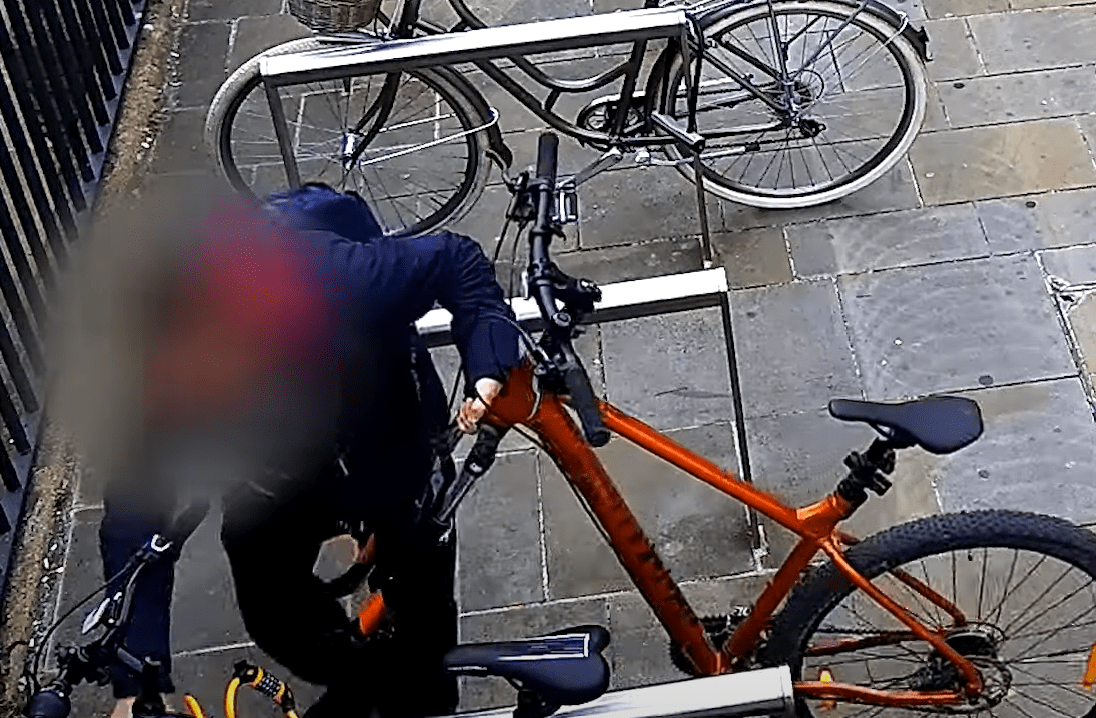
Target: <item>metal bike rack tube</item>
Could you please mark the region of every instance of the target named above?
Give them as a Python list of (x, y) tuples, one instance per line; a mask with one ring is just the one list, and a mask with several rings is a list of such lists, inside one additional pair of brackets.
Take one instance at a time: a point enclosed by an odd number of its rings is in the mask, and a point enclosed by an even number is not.
[(260, 73), (266, 83), (280, 85), (338, 79), (357, 75), (378, 74), (480, 60), (503, 58), (516, 53), (523, 56), (648, 39), (678, 37), (688, 26), (688, 16), (683, 8), (665, 7), (557, 19), (357, 45), (335, 45), (312, 50), (263, 57), (260, 62)]
[[(611, 692), (588, 704), (565, 707), (553, 714), (552, 718), (735, 718), (753, 716), (793, 717), (794, 713), (793, 685), (789, 668), (783, 666)], [(513, 707), (463, 714), (459, 718), (511, 718)]]
[[(594, 311), (584, 317), (583, 323), (588, 324), (649, 316), (664, 313), (719, 306), (721, 300), (726, 297), (728, 286), (725, 269), (718, 268), (601, 285), (602, 300), (595, 305)], [(450, 328), (451, 314), (445, 309), (433, 309), (416, 323), (417, 330), (429, 346), (440, 346), (451, 342)], [(509, 300), (518, 321), (531, 332), (537, 330), (541, 323), (540, 311), (532, 299), (516, 298)]]

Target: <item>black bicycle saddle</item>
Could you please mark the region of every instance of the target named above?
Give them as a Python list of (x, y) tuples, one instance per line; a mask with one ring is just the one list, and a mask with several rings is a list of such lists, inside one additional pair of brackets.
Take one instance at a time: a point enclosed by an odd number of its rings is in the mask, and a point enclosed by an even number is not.
[(900, 443), (915, 444), (934, 454), (946, 454), (954, 452), (970, 444), (980, 436), (984, 428), (978, 404), (972, 400), (953, 396), (938, 396), (900, 403), (883, 403), (855, 400), (834, 399), (829, 404), (830, 414), (836, 418), (847, 421), (857, 421), (891, 430), (893, 439)]
[(579, 626), (541, 637), (504, 642), (461, 645), (448, 652), (443, 661), (446, 670), (456, 673), (503, 677), (536, 694), (546, 702), (556, 705), (576, 705), (596, 699), (608, 689), (610, 673), (608, 663), (600, 653), (609, 645), (610, 635), (605, 628), (598, 626)]

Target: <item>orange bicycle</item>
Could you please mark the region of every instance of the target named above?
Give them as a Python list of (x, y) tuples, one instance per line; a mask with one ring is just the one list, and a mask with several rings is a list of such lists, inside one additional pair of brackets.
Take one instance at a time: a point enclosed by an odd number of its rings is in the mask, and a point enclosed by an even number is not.
[[(967, 398), (940, 396), (893, 404), (836, 399), (828, 406), (835, 419), (868, 423), (881, 434), (864, 453), (851, 452), (845, 460), (848, 472), (832, 494), (811, 505), (794, 509), (596, 397), (570, 341), (601, 295), (595, 284), (567, 276), (552, 262), (548, 247), (562, 229), (556, 209), (562, 195), (556, 181), (556, 137), (541, 136), (535, 174), (518, 178), (511, 218), (531, 223), (527, 290), (540, 309), (541, 338), (536, 343), (526, 334), (527, 362), (512, 373), (456, 483), (439, 491), (433, 509), (441, 531), (452, 519), (458, 502), (490, 464), (502, 433), (520, 427), (548, 454), (587, 505), (621, 563), (670, 636), (682, 666), (695, 675), (713, 675), (768, 666), (790, 666), (799, 716), (880, 716), (963, 714), (999, 717), (1096, 716), (1096, 696), (1089, 692), (1096, 679), (1096, 536), (1058, 517), (997, 511), (936, 515), (898, 526), (861, 541), (842, 531), (839, 525), (865, 504), (869, 493), (884, 494), (899, 450), (915, 447), (940, 455), (955, 452), (975, 441), (983, 431), (979, 405)], [(637, 445), (762, 514), (800, 539), (749, 611), (704, 623), (695, 615), (593, 449), (606, 443), (611, 433)], [(385, 614), (382, 596), (375, 594), (364, 602), (358, 619), (363, 630), (372, 630)], [(820, 552), (825, 561), (811, 566)]]

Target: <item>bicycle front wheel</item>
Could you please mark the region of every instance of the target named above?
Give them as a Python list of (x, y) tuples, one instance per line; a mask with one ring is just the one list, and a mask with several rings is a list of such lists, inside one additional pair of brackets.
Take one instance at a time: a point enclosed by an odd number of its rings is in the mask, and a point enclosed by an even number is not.
[[(715, 194), (742, 204), (771, 209), (805, 207), (832, 201), (862, 189), (891, 169), (905, 155), (922, 125), (928, 100), (928, 88), (924, 66), (914, 47), (894, 27), (868, 11), (826, 0), (777, 0), (773, 4), (729, 5), (700, 18), (705, 44), (697, 109), (698, 131), (708, 139), (703, 155), (705, 187)], [(685, 77), (679, 52), (671, 60), (666, 88), (661, 100), (661, 112), (684, 121), (688, 118)], [(686, 156), (676, 145), (668, 151), (675, 160)], [(694, 178), (692, 165), (678, 165), (688, 178)]]
[[(483, 143), (477, 131), (485, 122), (442, 71), (426, 69), (392, 76), (359, 76), (280, 88), (283, 109), (301, 182), (322, 182), (344, 191), (354, 190), (364, 197), (388, 235), (409, 236), (426, 233), (461, 217), (478, 198), (486, 182), (487, 171)], [(348, 40), (320, 38), (290, 41), (248, 61), (223, 84), (212, 102), (205, 126), (206, 143), (226, 178), (237, 190), (260, 197), (286, 187), (288, 180), (258, 67), (262, 56), (307, 51)], [(362, 44), (376, 42), (375, 38), (362, 34)]]
[[(988, 511), (934, 516), (895, 527), (849, 548), (845, 557), (866, 578), (972, 662), (986, 686), (972, 704), (891, 707), (799, 698), (800, 718), (865, 716), (895, 718), (956, 713), (991, 718), (1096, 717), (1096, 695), (1082, 685), (1096, 636), (1096, 537), (1090, 532), (1057, 518), (1016, 512)], [(790, 665), (795, 681), (831, 681), (898, 693), (963, 690), (959, 672), (928, 644), (913, 637), (901, 622), (853, 586), (828, 562), (795, 592), (777, 619), (762, 658), (765, 663)]]

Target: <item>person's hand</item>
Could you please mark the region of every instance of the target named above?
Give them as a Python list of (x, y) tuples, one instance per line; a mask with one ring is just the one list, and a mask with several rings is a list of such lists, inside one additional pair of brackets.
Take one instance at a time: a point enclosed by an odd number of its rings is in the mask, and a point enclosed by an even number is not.
[(485, 415), (489, 405), (499, 394), (503, 387), (502, 383), (494, 379), (484, 377), (475, 382), (476, 398), (466, 398), (457, 416), (457, 423), (461, 431), (470, 434), (475, 433), (478, 429), (478, 425)]

